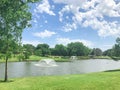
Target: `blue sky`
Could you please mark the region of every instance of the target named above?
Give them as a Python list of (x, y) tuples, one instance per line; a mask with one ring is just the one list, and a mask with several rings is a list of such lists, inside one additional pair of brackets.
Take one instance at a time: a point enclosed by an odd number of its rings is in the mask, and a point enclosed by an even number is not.
[(35, 4), (30, 4), (31, 8), (30, 10), (32, 14), (32, 20), (29, 22), (33, 25), (32, 26), (31, 28), (26, 28), (23, 33), (23, 38), (22, 40), (23, 44), (32, 44), (36, 46), (37, 44), (46, 43), (51, 47), (53, 47), (57, 44), (61, 44), (66, 45), (71, 42), (81, 42), (85, 45), (91, 48), (100, 48), (103, 50), (105, 50), (111, 48), (115, 43), (115, 39), (119, 36), (120, 32), (120, 1), (118, 0), (42, 0), (42, 1)]

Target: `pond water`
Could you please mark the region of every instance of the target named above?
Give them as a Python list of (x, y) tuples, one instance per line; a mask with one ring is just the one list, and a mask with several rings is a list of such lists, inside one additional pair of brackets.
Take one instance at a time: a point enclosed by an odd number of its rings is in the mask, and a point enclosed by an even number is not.
[[(56, 62), (57, 66), (55, 67), (41, 67), (34, 65), (38, 63), (39, 62), (12, 62), (8, 63), (8, 76), (11, 77), (20, 77), (37, 76), (54, 75), (58, 75), (73, 74), (81, 74), (94, 72), (98, 72), (102, 71), (109, 70), (119, 69), (120, 67), (120, 61), (107, 60), (103, 59), (102, 60), (98, 59), (93, 59), (95, 60), (89, 59), (91, 60), (78, 60), (71, 62)], [(5, 65), (4, 63), (0, 63), (0, 78), (4, 78), (4, 71), (5, 68), (4, 64)]]

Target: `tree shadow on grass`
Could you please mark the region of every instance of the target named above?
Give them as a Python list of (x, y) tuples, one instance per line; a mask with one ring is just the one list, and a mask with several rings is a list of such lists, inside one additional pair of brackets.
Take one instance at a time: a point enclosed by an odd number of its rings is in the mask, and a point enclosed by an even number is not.
[(7, 83), (14, 82), (14, 80), (9, 80), (5, 82), (4, 80), (0, 80), (0, 83)]
[(117, 69), (113, 70), (109, 70), (103, 72), (120, 72), (120, 69)]

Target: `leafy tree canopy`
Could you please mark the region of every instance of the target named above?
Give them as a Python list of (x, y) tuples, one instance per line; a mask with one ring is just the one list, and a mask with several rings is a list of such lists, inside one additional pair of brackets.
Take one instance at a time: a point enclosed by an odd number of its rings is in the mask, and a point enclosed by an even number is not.
[(4, 51), (5, 55), (6, 64), (5, 65), (5, 81), (7, 81), (7, 62), (10, 55), (14, 50), (15, 48), (13, 44), (14, 43), (19, 45), (22, 38), (22, 33), (24, 28), (31, 26), (29, 23), (29, 22), (31, 19), (31, 13), (29, 11), (29, 3), (32, 3), (39, 0), (0, 0), (0, 41), (4, 43), (2, 44), (0, 49), (3, 51)]

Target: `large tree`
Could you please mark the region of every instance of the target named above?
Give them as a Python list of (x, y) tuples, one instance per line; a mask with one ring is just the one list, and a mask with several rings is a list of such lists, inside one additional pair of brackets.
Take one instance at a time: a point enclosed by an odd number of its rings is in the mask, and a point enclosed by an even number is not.
[(112, 56), (113, 54), (113, 49), (107, 49), (109, 50), (105, 50), (103, 53), (104, 56)]
[(102, 50), (99, 48), (93, 48), (92, 52), (89, 54), (96, 56), (102, 56)]
[(23, 53), (25, 57), (25, 59), (29, 59), (29, 56), (34, 54), (35, 46), (34, 46), (31, 44), (24, 44), (23, 46), (24, 52)]
[(5, 77), (4, 81), (7, 81), (8, 80), (7, 69), (7, 64), (9, 57), (15, 48), (14, 47), (12, 44), (14, 43), (19, 45), (21, 41), (21, 37), (23, 29), (31, 25), (27, 22), (31, 20), (31, 14), (29, 10), (29, 3), (31, 3), (39, 0), (0, 0), (0, 41), (4, 42), (3, 43), (3, 45), (1, 45), (2, 52), (3, 51), (4, 51), (6, 63), (5, 64)]
[(116, 40), (116, 44), (114, 45), (112, 49), (113, 49), (113, 56), (120, 57), (120, 39), (119, 36)]
[(35, 50), (35, 54), (39, 56), (41, 55), (42, 56), (49, 55), (50, 54), (49, 45), (47, 44), (38, 44)]
[(63, 56), (67, 56), (67, 49), (64, 45), (60, 44), (56, 44), (58, 45), (55, 45), (54, 51), (54, 55)]
[(89, 54), (90, 50), (88, 47), (86, 47), (83, 43), (79, 42), (75, 42), (73, 43), (74, 42), (70, 43), (67, 45), (67, 51), (69, 56), (75, 55), (76, 56), (85, 56)]

